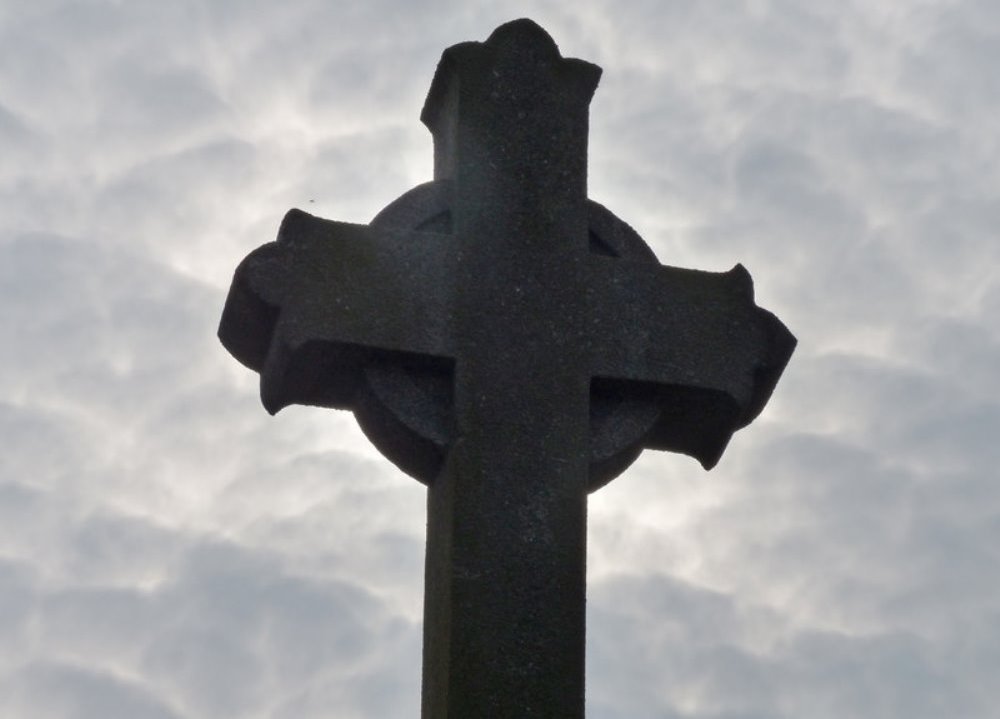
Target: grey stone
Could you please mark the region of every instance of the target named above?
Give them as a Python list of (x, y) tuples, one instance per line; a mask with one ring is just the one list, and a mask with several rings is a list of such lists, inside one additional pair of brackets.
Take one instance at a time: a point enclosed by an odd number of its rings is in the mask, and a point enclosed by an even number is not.
[(754, 304), (751, 278), (741, 265), (719, 274), (662, 266), (633, 229), (586, 196), (588, 107), (602, 70), (586, 61), (562, 58), (552, 39), (532, 21), (520, 20), (499, 27), (485, 43), (465, 42), (444, 51), (421, 117), (434, 136), (435, 178), (396, 199), (367, 226), (333, 222), (292, 209), (283, 220), (277, 240), (254, 251), (237, 268), (218, 333), (227, 350), (261, 375), (261, 398), (270, 413), (295, 402), (353, 410), (366, 435), (396, 466), (428, 485), (423, 717), (583, 717), (586, 495), (623, 471), (646, 448), (683, 452), (710, 468), (718, 461), (732, 434), (761, 413), (796, 343), (781, 321)]

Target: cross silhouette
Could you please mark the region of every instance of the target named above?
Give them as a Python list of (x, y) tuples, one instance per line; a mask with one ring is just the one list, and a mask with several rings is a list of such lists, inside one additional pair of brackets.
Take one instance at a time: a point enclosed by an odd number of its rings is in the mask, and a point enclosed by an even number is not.
[(485, 43), (462, 43), (444, 51), (421, 117), (434, 136), (435, 178), (395, 200), (368, 225), (333, 222), (292, 209), (283, 220), (277, 240), (254, 251), (237, 267), (218, 335), (231, 354), (261, 375), (261, 399), (271, 413), (293, 402), (353, 410), (365, 432), (388, 458), (428, 486), (428, 527), (425, 590), (423, 717), (583, 717), (584, 709), (586, 495), (621, 472), (647, 447), (688, 453), (709, 468), (717, 462), (732, 434), (761, 412), (794, 348), (795, 339), (774, 316), (754, 305), (751, 278), (741, 266), (721, 274), (661, 266), (637, 233), (586, 195), (588, 107), (602, 70), (582, 60), (562, 58), (552, 39), (532, 21), (520, 20), (499, 27)]

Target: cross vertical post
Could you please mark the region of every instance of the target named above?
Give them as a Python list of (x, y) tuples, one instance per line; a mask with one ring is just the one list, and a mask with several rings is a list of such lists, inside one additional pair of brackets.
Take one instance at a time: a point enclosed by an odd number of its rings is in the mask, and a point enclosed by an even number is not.
[(429, 487), (423, 709), (425, 717), (584, 716), (586, 505), (589, 447), (589, 361), (584, 344), (587, 288), (584, 267), (588, 238), (586, 175), (588, 106), (601, 71), (595, 65), (564, 60), (540, 28), (517, 32), (497, 32), (489, 44), (459, 46), (446, 53), (433, 84), (423, 117), (435, 136), (435, 178), (452, 182), (451, 219), (460, 254), (455, 279), (455, 417), (457, 438), (442, 472)]

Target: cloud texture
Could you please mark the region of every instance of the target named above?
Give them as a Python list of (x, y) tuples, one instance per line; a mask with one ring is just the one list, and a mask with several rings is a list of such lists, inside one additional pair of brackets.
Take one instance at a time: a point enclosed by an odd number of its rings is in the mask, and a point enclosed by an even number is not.
[(501, 22), (529, 15), (551, 32), (563, 52), (604, 66), (591, 117), (590, 195), (636, 227), (665, 263), (722, 271), (741, 261), (754, 275), (758, 302), (783, 318), (800, 345), (764, 416), (736, 437), (719, 467), (707, 475), (690, 459), (649, 453), (591, 500), (587, 715), (595, 719), (741, 719), (949, 717), (989, 719), (1000, 701), (1000, 441), (1000, 149), (995, 128), (1000, 117), (1000, 10), (989, 0), (816, 4), (804, 0), (523, 2), (509, 7), (486, 2), (135, 2), (39, 0), (0, 6), (0, 322), (0, 622), (0, 716), (19, 718), (413, 717), (419, 710), (424, 493), (372, 449), (347, 414), (295, 407), (272, 419), (258, 406), (256, 376), (231, 360), (213, 336), (233, 268), (249, 250), (272, 239), (282, 214), (293, 205), (333, 219), (360, 222), (431, 173), (431, 139), (417, 118), (441, 50), (459, 41), (484, 39)]

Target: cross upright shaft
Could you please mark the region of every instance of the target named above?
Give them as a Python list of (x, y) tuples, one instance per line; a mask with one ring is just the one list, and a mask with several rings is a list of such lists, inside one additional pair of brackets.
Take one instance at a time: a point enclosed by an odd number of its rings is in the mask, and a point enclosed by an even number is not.
[(269, 412), (295, 402), (351, 409), (372, 441), (396, 464), (429, 486), (422, 713), (425, 719), (515, 718), (582, 719), (584, 710), (586, 493), (613, 478), (646, 447), (690, 453), (709, 469), (719, 458), (733, 432), (751, 422), (764, 407), (796, 343), (776, 317), (754, 305), (751, 279), (742, 267), (718, 274), (661, 266), (634, 231), (586, 196), (588, 109), (601, 69), (584, 61), (562, 58), (552, 39), (534, 23), (523, 19), (498, 28), (485, 43), (462, 43), (444, 52), (422, 116), (435, 138), (435, 179), (396, 200), (367, 227), (323, 220), (290, 210), (275, 242), (256, 249), (237, 268), (218, 333), (227, 349), (261, 375), (261, 396)]
[(571, 717), (583, 715), (586, 526), (585, 513), (589, 449), (590, 361), (586, 354), (586, 260), (588, 236), (586, 177), (588, 106), (601, 70), (582, 61), (564, 61), (539, 28), (520, 32), (499, 30), (486, 45), (468, 44), (449, 49), (439, 67), (423, 116), (435, 137), (435, 177), (452, 181), (452, 223), (460, 254), (454, 281), (456, 322), (455, 417), (458, 437), (443, 471), (429, 488), (423, 704), (425, 717)]

